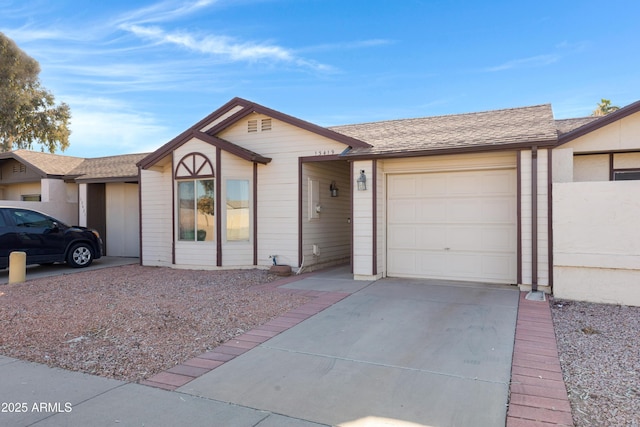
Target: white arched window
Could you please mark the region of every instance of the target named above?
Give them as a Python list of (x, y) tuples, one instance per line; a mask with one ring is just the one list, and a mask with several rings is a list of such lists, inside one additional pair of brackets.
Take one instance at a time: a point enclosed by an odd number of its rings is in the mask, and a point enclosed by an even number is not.
[(178, 163), (175, 170), (175, 178), (177, 182), (178, 226), (178, 241), (215, 241), (215, 176), (213, 167), (209, 159), (201, 153), (191, 153), (184, 156)]

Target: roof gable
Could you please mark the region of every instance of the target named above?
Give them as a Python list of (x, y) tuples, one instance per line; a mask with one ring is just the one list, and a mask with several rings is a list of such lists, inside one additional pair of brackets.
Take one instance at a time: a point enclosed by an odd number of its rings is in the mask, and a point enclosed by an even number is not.
[(559, 136), (558, 145), (561, 145), (585, 135), (603, 127), (640, 111), (640, 100), (633, 103), (620, 109), (591, 121), (566, 133)]
[(34, 169), (41, 177), (58, 176), (65, 176), (73, 169), (83, 163), (85, 159), (76, 157), (26, 150), (27, 149), (19, 149), (10, 152), (0, 153), (0, 160), (5, 159), (14, 159)]
[(188, 129), (177, 137), (167, 143), (141, 161), (139, 165), (143, 168), (148, 168), (187, 141), (191, 137), (195, 137), (238, 155), (247, 160), (262, 163), (268, 163), (271, 159), (224, 140), (216, 136), (218, 134), (252, 113), (262, 114), (339, 142), (351, 147), (369, 147), (369, 144), (357, 139), (288, 115), (241, 98), (236, 97)]
[(190, 140), (195, 138), (224, 150), (248, 161), (262, 164), (266, 164), (270, 162), (271, 158), (266, 157), (225, 140), (200, 131), (192, 127), (164, 145), (164, 146), (140, 160), (137, 164), (143, 169), (148, 169), (160, 160)]

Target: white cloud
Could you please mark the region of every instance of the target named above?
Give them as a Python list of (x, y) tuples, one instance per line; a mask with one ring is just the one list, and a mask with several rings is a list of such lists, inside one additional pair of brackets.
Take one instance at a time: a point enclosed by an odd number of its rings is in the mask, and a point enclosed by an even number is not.
[(160, 123), (151, 115), (132, 109), (121, 101), (105, 98), (70, 98), (69, 102), (72, 111), (70, 147), (64, 153), (68, 155), (83, 157), (97, 157), (111, 154), (115, 152), (120, 154), (146, 152), (153, 151), (174, 137), (175, 132)]
[(161, 44), (172, 44), (193, 51), (216, 56), (230, 62), (253, 62), (262, 61), (287, 63), (319, 71), (332, 71), (332, 67), (298, 57), (290, 50), (280, 46), (263, 42), (237, 41), (234, 37), (214, 35), (207, 35), (199, 38), (186, 32), (166, 32), (158, 26), (144, 26), (132, 24), (121, 24), (120, 28), (142, 38)]
[(217, 0), (198, 0), (194, 2), (185, 3), (167, 0), (144, 7), (139, 9), (133, 10), (121, 15), (112, 22), (116, 26), (123, 23), (134, 23), (138, 24), (149, 23), (154, 23), (171, 21), (176, 19), (193, 13), (217, 3)]
[(527, 58), (516, 59), (508, 61), (502, 64), (495, 66), (486, 68), (484, 71), (492, 72), (503, 71), (512, 69), (525, 68), (539, 67), (548, 65), (557, 62), (561, 58), (560, 55), (554, 54), (548, 54), (546, 55), (540, 55)]

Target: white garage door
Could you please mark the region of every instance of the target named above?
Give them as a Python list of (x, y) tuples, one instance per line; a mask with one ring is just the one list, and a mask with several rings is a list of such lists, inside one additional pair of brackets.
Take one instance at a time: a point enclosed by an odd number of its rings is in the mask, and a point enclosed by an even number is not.
[(387, 232), (387, 268), (389, 276), (436, 278), (454, 280), (481, 281), (500, 283), (515, 283), (517, 258), (516, 191), (516, 169), (499, 170), (490, 170), (388, 175)]

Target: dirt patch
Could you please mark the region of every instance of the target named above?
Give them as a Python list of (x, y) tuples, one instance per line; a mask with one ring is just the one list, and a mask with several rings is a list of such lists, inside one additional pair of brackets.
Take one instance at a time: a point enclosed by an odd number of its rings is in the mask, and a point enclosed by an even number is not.
[(197, 271), (130, 265), (29, 281), (24, 284), (0, 285), (0, 354), (7, 356), (120, 380), (133, 381), (144, 379), (209, 350), (306, 302), (303, 297), (260, 289), (259, 285), (274, 281), (279, 277), (262, 270)]

